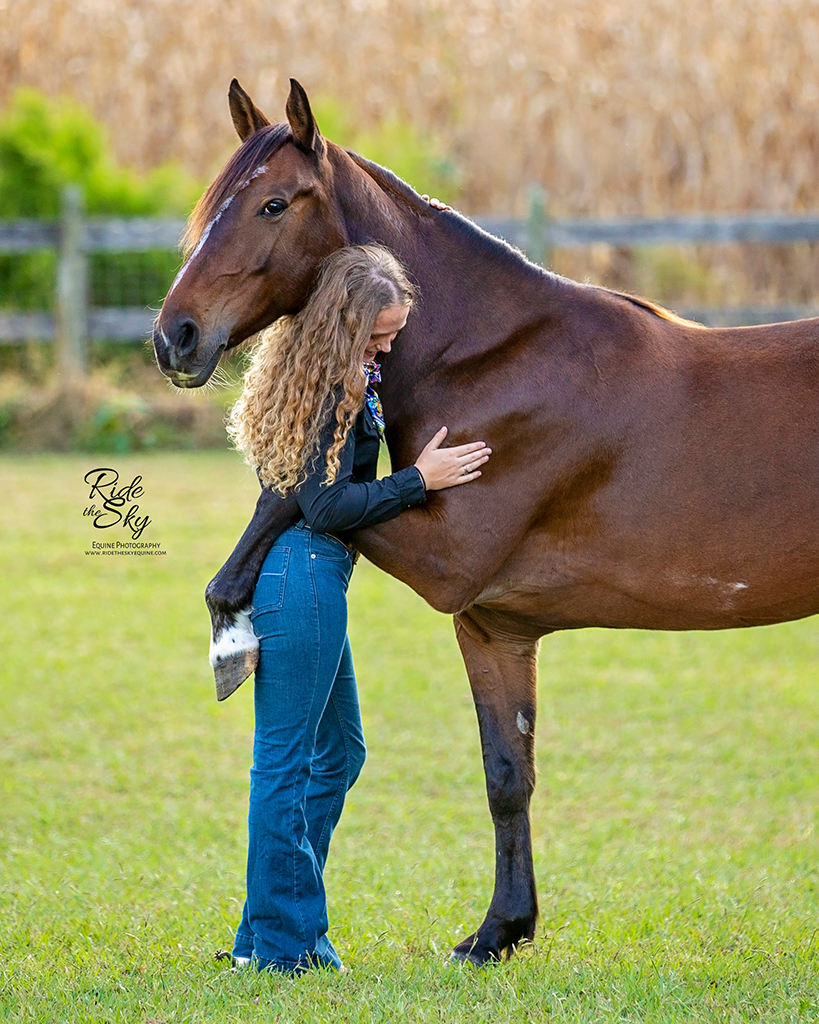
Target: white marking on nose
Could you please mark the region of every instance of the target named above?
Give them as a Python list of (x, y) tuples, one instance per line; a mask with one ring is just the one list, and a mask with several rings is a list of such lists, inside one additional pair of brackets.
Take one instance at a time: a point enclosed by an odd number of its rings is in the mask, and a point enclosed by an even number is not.
[(530, 731), (530, 723), (524, 716), (522, 712), (518, 712), (516, 721), (517, 727), (521, 734), (527, 735)]

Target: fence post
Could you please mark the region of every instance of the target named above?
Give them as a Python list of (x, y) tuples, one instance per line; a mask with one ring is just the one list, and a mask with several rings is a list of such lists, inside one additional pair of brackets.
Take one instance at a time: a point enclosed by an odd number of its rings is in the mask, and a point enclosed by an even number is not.
[(551, 242), (550, 219), (547, 208), (548, 200), (548, 194), (539, 186), (530, 186), (529, 193), (529, 212), (527, 220), (527, 255), (532, 262), (542, 266), (547, 266), (551, 261)]
[(56, 336), (59, 368), (64, 380), (74, 380), (85, 376), (87, 367), (88, 295), (88, 261), (84, 243), (84, 199), (82, 191), (77, 185), (64, 187), (61, 197), (62, 201), (57, 273)]

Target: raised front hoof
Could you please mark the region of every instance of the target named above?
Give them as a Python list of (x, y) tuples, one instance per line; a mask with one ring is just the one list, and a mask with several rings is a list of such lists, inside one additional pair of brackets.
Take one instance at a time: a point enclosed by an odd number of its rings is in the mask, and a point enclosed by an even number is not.
[(213, 666), (216, 688), (217, 700), (222, 701), (229, 697), (254, 671), (258, 663), (258, 649), (254, 650), (249, 650), (220, 658)]

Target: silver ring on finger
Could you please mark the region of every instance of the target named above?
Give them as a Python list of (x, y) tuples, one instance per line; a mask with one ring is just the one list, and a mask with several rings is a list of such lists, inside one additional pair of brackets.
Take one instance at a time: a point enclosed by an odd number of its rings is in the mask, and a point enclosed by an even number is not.
[(471, 470), (469, 466), (465, 465), (464, 464), (463, 471), (463, 475), (465, 476), (470, 475)]

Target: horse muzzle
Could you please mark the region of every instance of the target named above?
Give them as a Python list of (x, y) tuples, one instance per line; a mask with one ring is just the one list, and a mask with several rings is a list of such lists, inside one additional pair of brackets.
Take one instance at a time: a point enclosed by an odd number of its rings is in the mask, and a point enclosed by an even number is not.
[(206, 347), (202, 342), (201, 332), (195, 321), (188, 317), (179, 317), (169, 325), (167, 330), (161, 325), (161, 314), (154, 326), (152, 339), (159, 370), (176, 386), (182, 388), (196, 388), (204, 385), (213, 373), (226, 346), (226, 340), (219, 335)]

